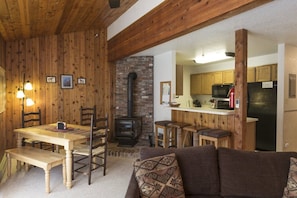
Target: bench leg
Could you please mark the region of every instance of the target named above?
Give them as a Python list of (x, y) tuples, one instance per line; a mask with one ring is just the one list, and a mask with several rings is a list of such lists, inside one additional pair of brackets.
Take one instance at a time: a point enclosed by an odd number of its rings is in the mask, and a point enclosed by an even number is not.
[(44, 170), (45, 172), (45, 190), (48, 194), (50, 191), (50, 170)]
[(11, 159), (9, 154), (7, 153), (6, 157), (7, 155), (7, 176), (10, 177), (11, 173)]

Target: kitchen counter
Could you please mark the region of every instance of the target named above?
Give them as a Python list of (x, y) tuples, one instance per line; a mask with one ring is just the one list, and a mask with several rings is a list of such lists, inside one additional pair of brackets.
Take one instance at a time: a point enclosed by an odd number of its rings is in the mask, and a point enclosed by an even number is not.
[(193, 112), (205, 113), (209, 114), (224, 115), (232, 115), (234, 114), (234, 110), (215, 109), (208, 107), (171, 107), (172, 110), (186, 111)]
[[(216, 109), (208, 107), (171, 107), (171, 110), (185, 111), (192, 112), (204, 113), (208, 114), (221, 115), (234, 115), (234, 110)], [(258, 118), (255, 118), (247, 117), (247, 123), (254, 122), (258, 121)]]
[(207, 106), (205, 107), (170, 107), (171, 111), (172, 119), (173, 121), (189, 123), (194, 123), (203, 126), (211, 128), (219, 128), (225, 130), (231, 131), (233, 134), (231, 139), (232, 143), (232, 148), (247, 150), (254, 151), (255, 149), (255, 141), (256, 123), (258, 120), (258, 118), (247, 117), (246, 130), (243, 134), (235, 132), (235, 121), (234, 116), (235, 118), (234, 110), (214, 109)]

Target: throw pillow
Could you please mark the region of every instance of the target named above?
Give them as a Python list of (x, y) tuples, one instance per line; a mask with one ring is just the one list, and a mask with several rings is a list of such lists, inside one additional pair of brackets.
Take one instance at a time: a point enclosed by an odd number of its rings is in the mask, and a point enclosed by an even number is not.
[(290, 159), (290, 167), (288, 175), (287, 185), (284, 190), (283, 198), (288, 198), (297, 197), (297, 159), (292, 157)]
[(179, 168), (178, 163), (176, 159), (175, 153), (171, 153), (171, 154), (150, 158), (142, 161), (138, 160), (134, 162), (134, 168), (136, 179), (138, 183), (142, 197), (162, 197), (167, 198), (172, 197), (181, 198), (185, 197), (182, 179)]

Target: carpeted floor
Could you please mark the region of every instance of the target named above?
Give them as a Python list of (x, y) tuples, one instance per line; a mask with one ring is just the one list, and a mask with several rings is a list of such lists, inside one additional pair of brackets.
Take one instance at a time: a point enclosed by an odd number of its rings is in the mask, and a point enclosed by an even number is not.
[(99, 169), (93, 172), (92, 179), (92, 184), (88, 186), (86, 175), (77, 175), (73, 183), (73, 187), (69, 190), (63, 185), (62, 176), (62, 167), (59, 166), (52, 169), (50, 175), (50, 183), (51, 193), (49, 194), (45, 193), (44, 172), (42, 169), (35, 167), (31, 168), (27, 173), (22, 168), (22, 170), (14, 174), (3, 183), (0, 186), (0, 198), (41, 198), (45, 197), (64, 198), (68, 197), (77, 198), (83, 197), (86, 198), (100, 197), (109, 198), (121, 198), (125, 195), (133, 168), (134, 157), (108, 156), (107, 161), (106, 177), (102, 175), (102, 169)]

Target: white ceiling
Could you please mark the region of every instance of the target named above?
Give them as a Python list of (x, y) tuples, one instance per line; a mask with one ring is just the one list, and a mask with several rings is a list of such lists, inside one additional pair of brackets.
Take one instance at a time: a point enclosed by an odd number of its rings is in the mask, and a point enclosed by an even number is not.
[(280, 43), (285, 43), (297, 46), (297, 0), (275, 0), (271, 2), (241, 14), (204, 28), (152, 48), (136, 54), (138, 56), (154, 56), (169, 51), (176, 51), (177, 57), (177, 64), (188, 65), (194, 65), (193, 60), (196, 55), (200, 55), (203, 53), (225, 49), (228, 51), (235, 52), (235, 30), (244, 29), (248, 30), (248, 56), (252, 57), (270, 54), (277, 53), (277, 45)]

